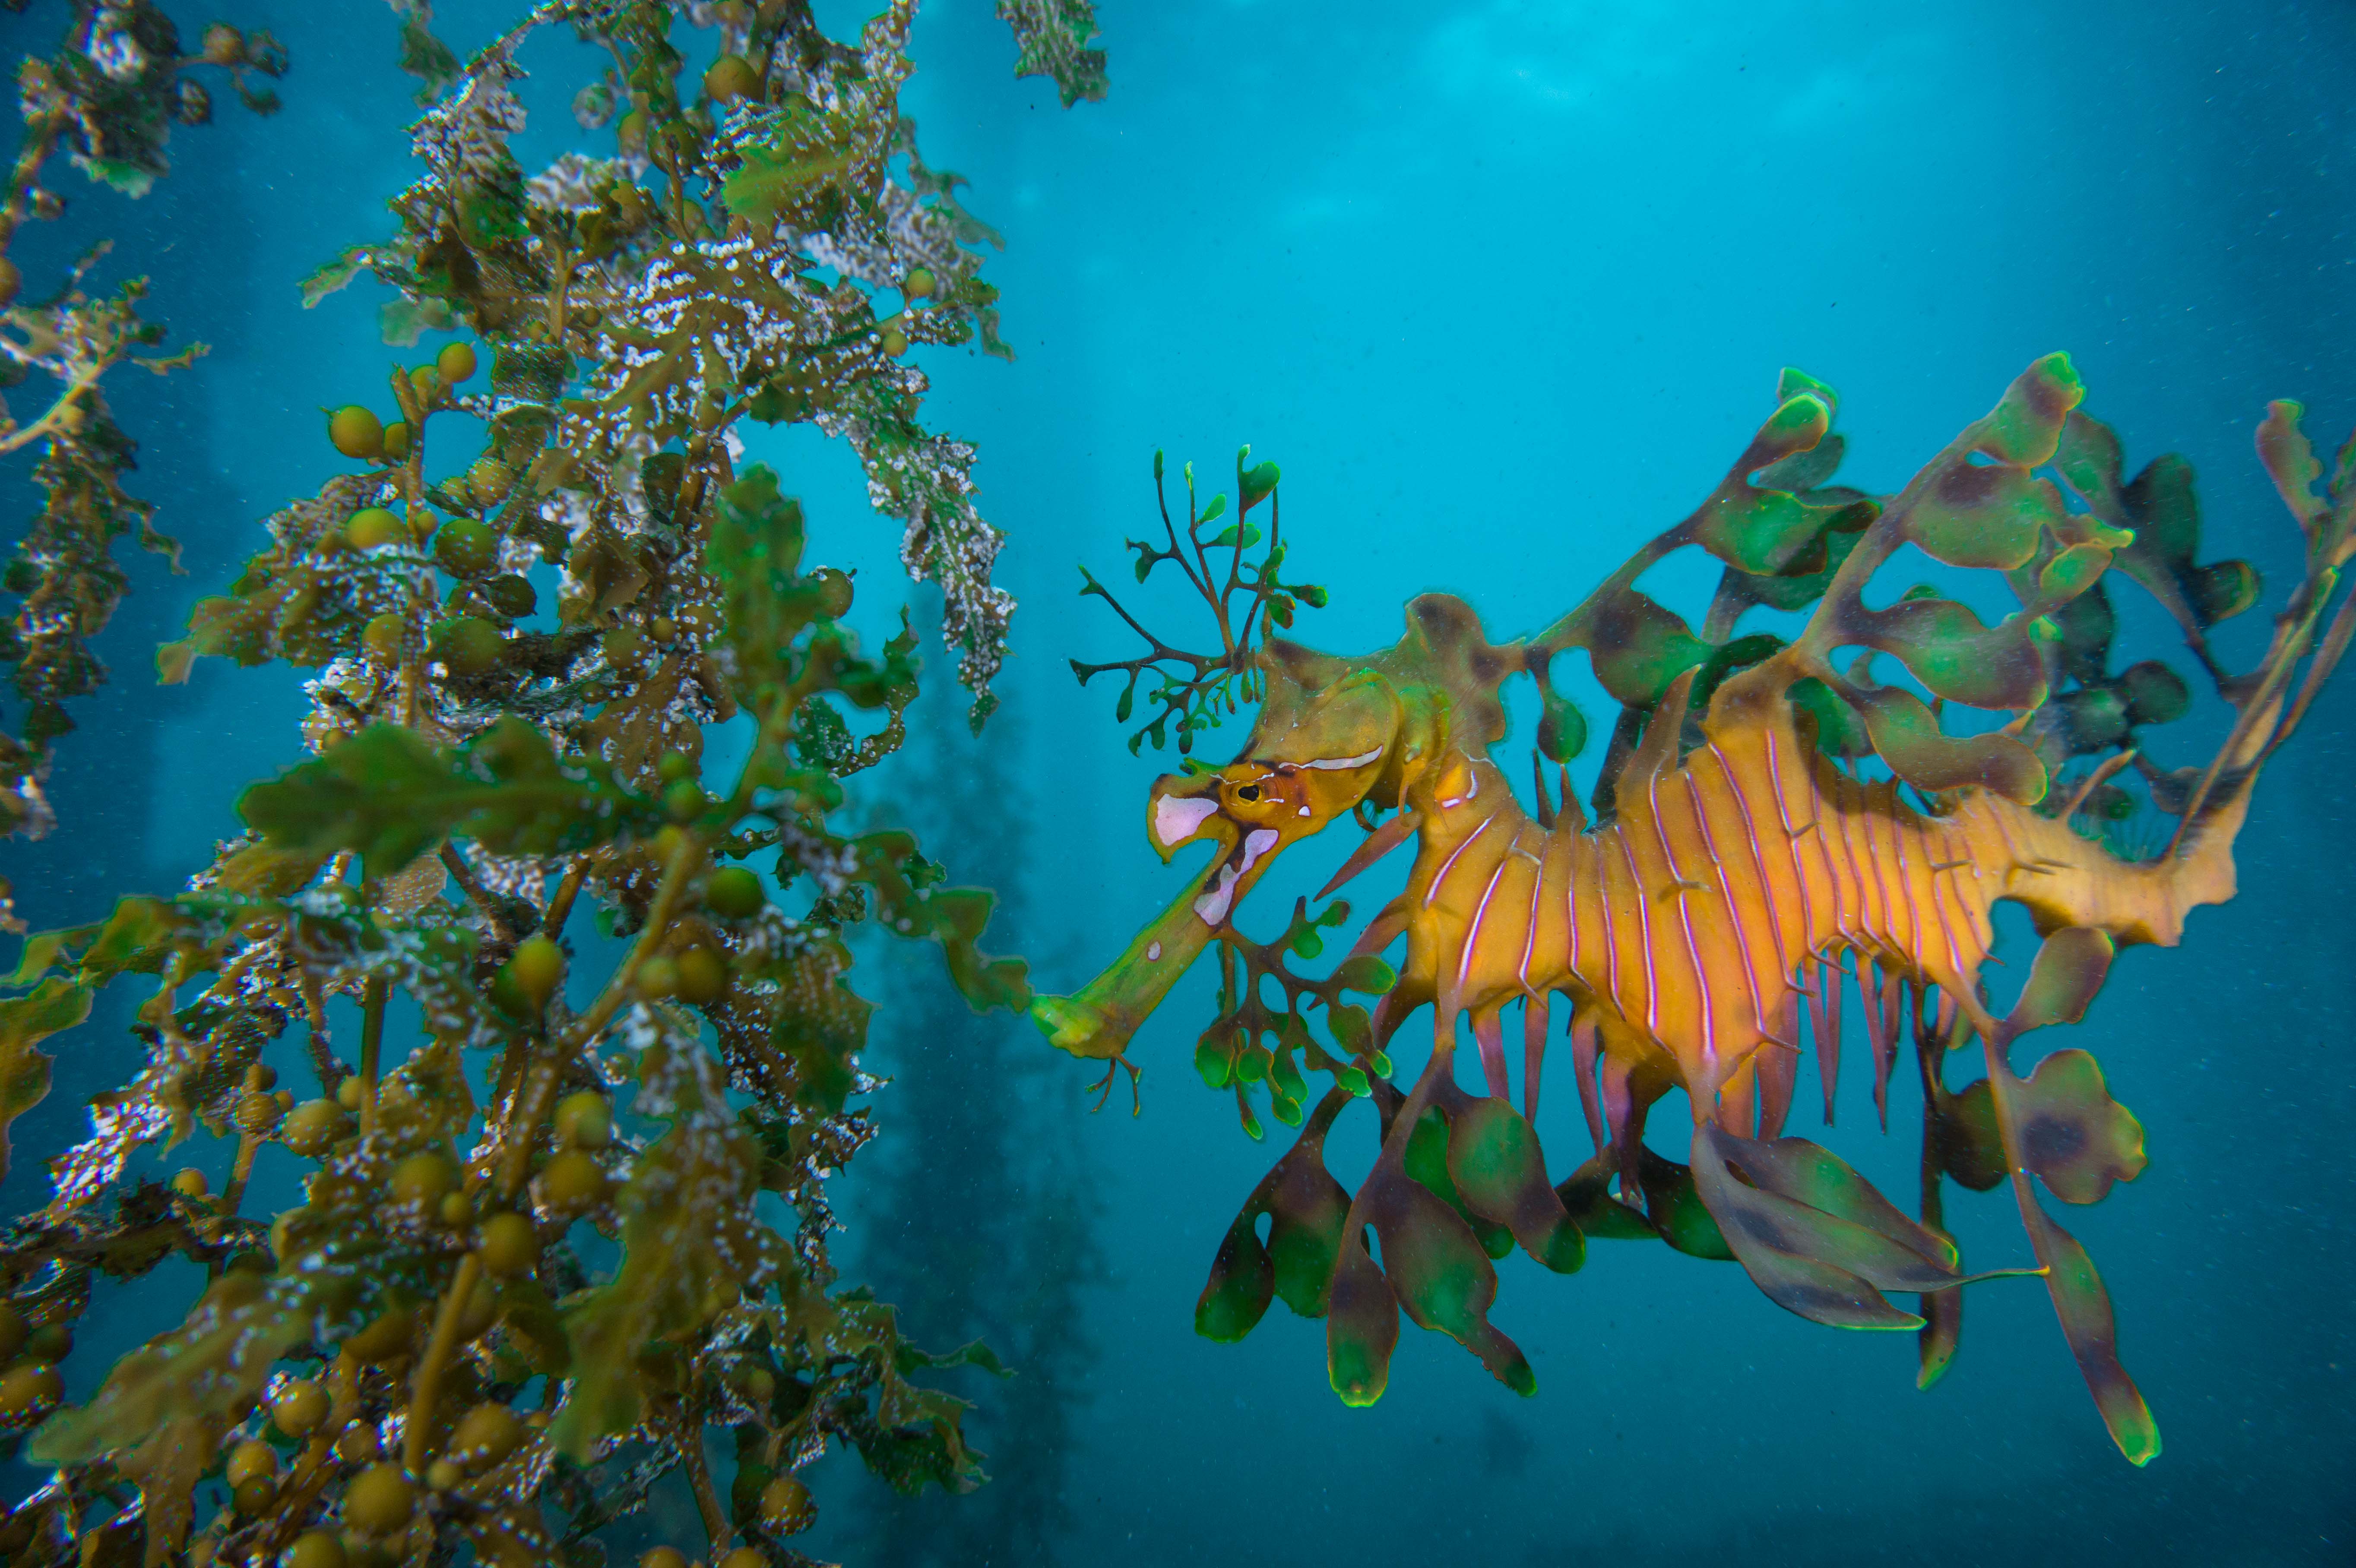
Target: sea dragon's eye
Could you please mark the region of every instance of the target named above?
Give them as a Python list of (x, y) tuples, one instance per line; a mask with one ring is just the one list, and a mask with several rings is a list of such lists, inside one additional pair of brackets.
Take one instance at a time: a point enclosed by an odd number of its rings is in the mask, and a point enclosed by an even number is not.
[(1236, 791), (1237, 798), (1244, 801), (1258, 801), (1260, 797), (1260, 790), (1258, 784), (1244, 784)]

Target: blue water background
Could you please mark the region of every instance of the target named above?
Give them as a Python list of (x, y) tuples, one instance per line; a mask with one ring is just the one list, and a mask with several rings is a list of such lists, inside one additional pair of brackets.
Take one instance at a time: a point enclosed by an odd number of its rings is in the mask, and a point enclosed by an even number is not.
[[(2135, 464), (2176, 449), (2200, 469), (2211, 555), (2246, 555), (2284, 585), (2297, 540), (2249, 447), (2267, 398), (2303, 398), (2319, 445), (2356, 421), (2354, 17), (2342, 5), (1104, 5), (1112, 97), (1066, 113), (1044, 83), (1009, 80), (1012, 47), (980, 0), (925, 18), (908, 100), (929, 159), (969, 176), (969, 204), (1006, 233), (991, 262), (1017, 363), (935, 352), (929, 422), (978, 443), (984, 509), (1012, 537), (1001, 579), (1025, 599), (1003, 688), (1028, 749), (1011, 808), (1030, 836), (1032, 945), (1049, 987), (1077, 986), (1177, 889), (1141, 835), (1153, 761), (1132, 762), (1109, 721), (1110, 692), (1075, 690), (1064, 661), (1126, 651), (1111, 617), (1073, 598), (1078, 560), (1125, 581), (1119, 539), (1151, 526), (1149, 455), (1159, 445), (1220, 487), (1239, 442), (1280, 461), (1294, 567), (1333, 590), (1301, 635), (1337, 651), (1387, 644), (1411, 593), (1460, 592), (1498, 638), (1540, 625), (1709, 491), (1794, 364), (1839, 389), (1857, 480), (1893, 490), (2040, 353), (2066, 347)], [(1081, 1124), (1108, 1275), (1090, 1301), (1097, 1358), (1069, 1461), (1072, 1563), (1482, 1562), (2344, 1563), (2354, 1559), (2350, 1126), (2351, 688), (2343, 679), (2266, 777), (2240, 848), (2241, 899), (2193, 917), (2183, 950), (2129, 954), (2074, 1043), (2095, 1051), (2149, 1136), (2149, 1172), (2066, 1219), (2101, 1265), (2168, 1451), (2140, 1473), (2113, 1452), (2034, 1283), (1976, 1287), (1956, 1366), (1918, 1394), (1910, 1336), (1838, 1334), (1781, 1313), (1732, 1267), (1608, 1243), (1570, 1279), (1507, 1259), (1495, 1320), (1532, 1355), (1540, 1392), (1517, 1400), (1449, 1340), (1408, 1330), (1381, 1405), (1345, 1411), (1324, 1387), (1322, 1327), (1277, 1312), (1239, 1348), (1195, 1339), (1190, 1311), (1219, 1234), (1280, 1146), (1252, 1144), (1188, 1065), (1209, 996), (1190, 984), (1138, 1038), (1147, 1097)], [(124, 236), (112, 268), (156, 275), (155, 313), (215, 348), (192, 372), (111, 392), (144, 447), (138, 486), (187, 545), (187, 577), (134, 568), (138, 592), (104, 643), (117, 684), (83, 708), (55, 781), (65, 831), (0, 853), (39, 925), (91, 917), (116, 891), (175, 887), (225, 832), (234, 786), (296, 758), (294, 678), (206, 665), (184, 688), (146, 687), (147, 652), (257, 544), (256, 519), (327, 470), (312, 409), (363, 394), (385, 365), (365, 286), (302, 313), (294, 284), (345, 244), (385, 234), (410, 106), (381, 6), (230, 6), (294, 52), (284, 115), (177, 134), (179, 171), (138, 206), (70, 187), (84, 231)], [(858, 566), (870, 628), (897, 603), (890, 525), (870, 518), (849, 456), (811, 439), (755, 438), (811, 506), (819, 556)], [(91, 1030), (60, 1061), (58, 1093), (17, 1126), (11, 1211), (37, 1202), (37, 1159), (76, 1134), (79, 1097), (129, 1072), (131, 1042)], [(1856, 1040), (1834, 1146), (1901, 1199), (1912, 1191), (1912, 1136), (1877, 1136)], [(1950, 1211), (1975, 1264), (2027, 1259), (2008, 1200), (1954, 1194)], [(79, 1393), (102, 1372), (102, 1339), (151, 1333), (180, 1299), (112, 1302), (68, 1370)], [(1262, 931), (1347, 848), (1300, 848), (1245, 912)], [(870, 1486), (835, 1458), (815, 1550), (848, 1550)], [(1566, 1081), (1540, 1121), (1558, 1168), (1584, 1152)], [(554, 45), (530, 144), (569, 142)], [(1665, 569), (1644, 585), (1698, 618), (1709, 573)], [(2169, 763), (2206, 758), (2220, 708), (2158, 739)], [(446, 5), (442, 30), (468, 48), (503, 12)], [(2174, 650), (2158, 615), (2125, 616), (2132, 657)], [(1009, 1115), (1083, 1117), (1076, 1063), (1060, 1111), (1009, 1093)], [(11, 50), (55, 24), (40, 8), (0, 22)], [(2254, 613), (2219, 638), (2244, 663), (2267, 631)], [(1359, 1126), (1334, 1145), (1345, 1181), (1372, 1156)], [(1901, 1074), (1892, 1124), (1912, 1125), (1916, 1098)], [(861, 8), (824, 6), (840, 37)]]

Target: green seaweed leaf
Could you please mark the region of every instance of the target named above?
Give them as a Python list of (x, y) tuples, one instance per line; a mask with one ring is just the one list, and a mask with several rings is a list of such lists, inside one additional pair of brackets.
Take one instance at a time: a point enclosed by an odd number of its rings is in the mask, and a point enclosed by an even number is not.
[(722, 182), (722, 200), (731, 212), (760, 224), (789, 223), (798, 228), (813, 229), (825, 225), (847, 198), (843, 177), (853, 170), (859, 156), (854, 142), (858, 123), (851, 114), (821, 108), (798, 96), (757, 123), (734, 147), (742, 164)]
[(51, 1058), (36, 1048), (42, 1040), (79, 1025), (88, 1018), (92, 1000), (91, 991), (79, 983), (57, 978), (42, 979), (28, 996), (0, 1000), (0, 1178), (7, 1173), (10, 1153), (8, 1125), (45, 1098), (50, 1084)]
[(493, 355), (491, 384), (494, 396), (504, 400), (543, 405), (554, 402), (570, 380), (573, 368), (570, 357), (563, 350), (552, 345), (519, 343), (499, 345)]
[(279, 848), (314, 853), (357, 850), (370, 881), (400, 869), (448, 837), (469, 837), (497, 854), (557, 855), (660, 826), (659, 807), (618, 785), (609, 764), (584, 758), (560, 758), (540, 729), (510, 714), (463, 747), (437, 750), (411, 730), (380, 722), (273, 781), (250, 785), (237, 803), (241, 816)]
[(244, 791), (237, 805), (241, 816), (280, 848), (312, 853), (357, 850), (370, 880), (398, 870), (448, 837), (472, 837), (498, 855), (565, 853), (661, 825), (659, 807), (618, 785), (608, 764), (590, 759), (559, 757), (541, 731), (520, 718), (508, 715), (474, 741), (455, 749), (435, 749), (413, 731), (391, 724), (376, 723), (312, 762)]
[(1083, 100), (1099, 101), (1107, 94), (1106, 52), (1093, 46), (1098, 28), (1092, 0), (997, 0), (996, 14), (1012, 27), (1019, 49), (1015, 70), (1016, 77), (1043, 76), (1054, 80), (1065, 109)]
[(913, 837), (901, 831), (885, 831), (862, 837), (851, 845), (857, 860), (852, 878), (873, 888), (878, 895), (877, 916), (884, 928), (903, 938), (939, 943), (952, 982), (976, 1012), (1002, 1008), (1019, 1012), (1028, 1008), (1031, 997), (1026, 962), (1021, 958), (988, 956), (978, 946), (995, 903), (995, 895), (986, 889), (934, 887), (911, 874), (920, 860)]
[(195, 1520), (195, 1486), (218, 1456), (224, 1421), (210, 1414), (181, 1414), (164, 1421), (117, 1460), (119, 1467), (140, 1489), (138, 1519), (146, 1539), (143, 1568), (157, 1568), (174, 1561)]
[(430, 101), (460, 75), (462, 68), (456, 55), (430, 29), (430, 11), (420, 5), (404, 15), (400, 35), (399, 68), (421, 80), (414, 98), (421, 105)]
[(27, 1452), (44, 1464), (84, 1463), (137, 1445), (156, 1430), (189, 1418), (237, 1421), (250, 1409), (277, 1359), (313, 1334), (318, 1308), (312, 1282), (297, 1275), (267, 1279), (250, 1272), (231, 1271), (211, 1286), (185, 1322), (117, 1361), (90, 1404), (57, 1413), (34, 1434)]
[(300, 282), (299, 289), (303, 306), (306, 309), (315, 308), (321, 300), (348, 285), (369, 263), (373, 248), (366, 245), (355, 245), (347, 248), (337, 259), (317, 268)]
[(787, 677), (788, 649), (796, 637), (841, 598), (823, 581), (798, 573), (807, 529), (800, 503), (779, 494), (776, 473), (765, 465), (756, 465), (720, 492), (717, 514), (706, 549), (706, 568), (723, 583), (727, 614), (727, 671), (739, 699), (758, 709)]

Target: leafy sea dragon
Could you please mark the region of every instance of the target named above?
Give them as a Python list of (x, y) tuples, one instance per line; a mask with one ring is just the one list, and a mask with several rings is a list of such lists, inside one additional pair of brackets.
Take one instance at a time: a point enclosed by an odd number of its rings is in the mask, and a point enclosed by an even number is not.
[[(1260, 707), (1237, 760), (1160, 779), (1147, 817), (1161, 855), (1207, 842), (1211, 864), (1098, 979), (1032, 1009), (1055, 1045), (1122, 1068), (1132, 1034), (1206, 947), (1221, 948), (1221, 1009), (1196, 1057), (1258, 1136), (1251, 1085), (1301, 1134), (1228, 1232), (1196, 1313), (1205, 1335), (1240, 1339), (1280, 1292), (1297, 1313), (1327, 1316), (1330, 1380), (1351, 1404), (1382, 1394), (1399, 1312), (1460, 1339), (1512, 1388), (1535, 1388), (1526, 1359), (1486, 1317), (1497, 1258), (1515, 1243), (1558, 1273), (1581, 1266), (1585, 1235), (1658, 1235), (1684, 1252), (1736, 1260), (1776, 1304), (1826, 1325), (1920, 1330), (1922, 1385), (1941, 1375), (1958, 1344), (1965, 1271), (1941, 1220), (1943, 1180), (2013, 1188), (2036, 1259), (2041, 1275), (2113, 1439), (2138, 1465), (2158, 1454), (2158, 1428), (2115, 1353), (2110, 1302), (2092, 1262), (2034, 1193), (2090, 1203), (2144, 1168), (2143, 1132), (2083, 1051), (2059, 1051), (2020, 1076), (2009, 1048), (2028, 1029), (2082, 1016), (2120, 944), (2179, 943), (2188, 912), (2233, 896), (2233, 847), (2262, 763), (2294, 731), (2356, 627), (2350, 599), (2323, 619), (2356, 538), (2356, 440), (2342, 451), (2326, 496), (2294, 403), (2273, 404), (2257, 446), (2305, 538), (2304, 571), (2254, 670), (2229, 675), (2206, 632), (2256, 601), (2257, 576), (2240, 560), (2201, 566), (2190, 465), (2165, 456), (2126, 482), (2113, 432), (2077, 411), (2083, 387), (2062, 354), (2042, 358), (1894, 496), (1832, 485), (1842, 451), (1830, 389), (1787, 370), (1775, 411), (1704, 503), (1537, 636), (1492, 645), (1469, 605), (1437, 592), (1412, 601), (1401, 641), (1367, 657), (1332, 657), (1272, 634), (1323, 592), (1284, 582), (1273, 503), (1265, 558), (1248, 514), (1276, 489), (1275, 465), (1238, 466), (1239, 515), (1214, 538), (1225, 496), (1165, 529), (1166, 545), (1133, 541), (1139, 577), (1174, 562), (1217, 613), (1222, 652), (1188, 655), (1151, 635), (1141, 657), (1075, 671), (1126, 674), (1125, 720), (1143, 682), (1158, 710), (1135, 739), (1191, 741), (1240, 699)], [(1922, 1208), (1912, 1219), (1826, 1148), (1783, 1134), (1807, 1019), (1831, 1124), (1845, 979), (1863, 1007), (1882, 1120), (1899, 1040), (1912, 1032), (1924, 1089)], [(1293, 969), (1349, 912), (1338, 902), (1262, 944), (1236, 931), (1235, 908), (1285, 849), (1349, 815), (1371, 831), (1320, 897), (1412, 838), (1413, 870), (1335, 973), (1319, 981)], [(2187, 710), (2186, 685), (2159, 662), (2110, 670), (2113, 571), (2158, 597), (2235, 718), (2205, 767), (2161, 769), (2136, 733)], [(1558, 806), (1540, 763), (1530, 812), (1491, 752), (1506, 734), (1502, 683), (1527, 674), (1545, 700), (1537, 749), (1560, 764), (1582, 746), (1584, 720), (1549, 684), (1553, 659), (1577, 647), (1622, 708), (1587, 820), (1560, 769)], [(1598, 1154), (1558, 1185), (1548, 1179), (1533, 1124), (1552, 1017), (1567, 1012), (1573, 1072)], [(1925, 587), (1869, 609), (1867, 584), (1907, 544), (1950, 567), (2003, 572), (2022, 607), (1993, 626)], [(1648, 566), (1692, 544), (1726, 567), (1701, 634), (1633, 586)], [(1981, 983), (1997, 900), (2024, 904), (2043, 941), (2018, 1002), (1999, 1018)], [(1326, 1130), (1358, 1098), (1382, 1118), (1378, 1162), (1353, 1194), (1323, 1164)], [(1647, 1112), (1677, 1089), (1693, 1115), (1688, 1166), (1644, 1147)], [(1408, 1015), (1431, 1008), (1430, 1059), (1403, 1090), (1386, 1048)], [(2140, 808), (2119, 781), (2130, 767), (2169, 837), (2137, 852), (2116, 826)], [(1732, 633), (1758, 607), (1807, 613), (1791, 640)], [(1950, 1091), (1944, 1061), (1977, 1040), (1987, 1077)], [(1455, 1081), (1460, 1018), (1478, 1049), (1485, 1095)], [(1511, 1102), (1505, 1014), (1521, 1008), (1522, 1104)], [(1947, 733), (1943, 709), (2008, 711), (2001, 727)], [(1334, 1082), (1311, 1109), (1302, 1064)], [(1878, 682), (1875, 656), (1893, 658), (1912, 681)], [(1333, 1045), (1311, 1037), (1308, 1015), (1322, 1008)]]

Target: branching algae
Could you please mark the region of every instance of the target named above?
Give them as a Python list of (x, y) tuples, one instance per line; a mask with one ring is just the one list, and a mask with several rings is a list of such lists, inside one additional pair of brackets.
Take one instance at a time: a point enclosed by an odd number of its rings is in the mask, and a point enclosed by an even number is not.
[[(137, 445), (115, 421), (101, 382), (126, 364), (164, 375), (205, 352), (201, 343), (162, 355), (163, 328), (139, 315), (147, 280), (128, 280), (110, 296), (93, 296), (83, 286), (110, 247), (102, 241), (85, 251), (53, 287), (26, 297), (21, 267), (6, 255), (24, 223), (62, 218), (67, 203), (43, 178), (59, 152), (93, 180), (136, 198), (169, 170), (166, 154), (172, 126), (206, 123), (212, 103), (201, 77), (225, 77), (250, 110), (267, 115), (279, 101), (257, 78), (277, 78), (286, 69), (284, 52), (267, 32), (243, 33), (222, 22), (206, 28), (198, 53), (185, 55), (171, 18), (145, 0), (102, 5), (78, 0), (63, 47), (48, 59), (25, 59), (16, 80), (26, 131), (0, 210), (0, 389), (32, 384), (47, 407), (22, 421), (0, 401), (0, 454), (39, 446), (33, 477), (45, 504), (13, 549), (0, 588), (20, 600), (12, 620), (0, 626), (0, 659), (24, 712), (14, 736), (0, 731), (0, 836), (43, 837), (55, 824), (44, 787), (55, 742), (74, 728), (65, 704), (95, 691), (105, 673), (89, 645), (105, 627), (129, 585), (112, 548), (126, 533), (177, 563), (177, 545), (153, 527), (153, 506), (123, 489)], [(0, 876), (0, 927), (16, 930), (7, 880)]]
[[(0, 1434), (55, 1475), (0, 1521), (0, 1558), (21, 1563), (599, 1563), (659, 1483), (691, 1495), (708, 1559), (735, 1568), (808, 1562), (787, 1543), (815, 1513), (798, 1471), (839, 1441), (899, 1488), (977, 1483), (957, 1401), (912, 1380), (948, 1361), (995, 1364), (980, 1346), (936, 1358), (901, 1338), (891, 1308), (835, 1279), (825, 1183), (870, 1137), (859, 1057), (871, 1008), (847, 984), (849, 930), (862, 922), (937, 947), (974, 1007), (1023, 1006), (1023, 966), (978, 947), (991, 896), (952, 887), (906, 833), (838, 831), (847, 781), (895, 751), (917, 682), (912, 632), (864, 654), (844, 625), (852, 582), (809, 559), (805, 514), (766, 466), (737, 467), (739, 421), (809, 421), (857, 450), (877, 509), (902, 520), (909, 571), (940, 585), (950, 641), (980, 716), (1012, 602), (990, 581), (999, 536), (974, 509), (969, 449), (918, 424), (917, 344), (1000, 343), (956, 176), (927, 167), (897, 106), (915, 4), (901, 0), (846, 46), (822, 34), (801, 2), (545, 4), (461, 67), (412, 9), (402, 48), (431, 94), (392, 239), (352, 250), (308, 285), (313, 300), (366, 271), (393, 289), (387, 337), (466, 333), (326, 421), (343, 470), (268, 520), (269, 543), (158, 661), (168, 680), (202, 656), (316, 668), (303, 735), (316, 757), (241, 795), (247, 827), (177, 897), (123, 899), (102, 923), (31, 936), (0, 1004), (0, 1129), (48, 1088), (43, 1040), (80, 1024), (110, 981), (145, 976), (137, 1076), (91, 1103), (91, 1135), (51, 1161), (55, 1195), (0, 1252)], [(59, 1411), (61, 1360), (94, 1289), (180, 1259), (207, 1276), (187, 1318), (116, 1363), (86, 1405)], [(574, 104), (584, 128), (612, 125), (613, 155), (572, 153), (529, 176), (511, 153), (522, 45), (562, 26), (611, 59)], [(1024, 60), (1062, 69), (1066, 100), (1099, 91), (1082, 5), (1019, 9)], [(234, 1144), (220, 1187), (192, 1167), (164, 1185), (132, 1163), (200, 1132)], [(303, 1168), (303, 1201), (272, 1218), (245, 1212), (258, 1155), (274, 1144)], [(744, 715), (750, 755), (731, 777), (706, 772), (702, 726)], [(316, 1088), (283, 1087), (263, 1050), (289, 1036)], [(734, 1439), (725, 1467), (706, 1461), (712, 1426)]]
[[(2083, 388), (2066, 357), (2041, 359), (1894, 496), (1838, 485), (1832, 391), (1786, 371), (1776, 410), (1704, 503), (1536, 636), (1492, 645), (1469, 605), (1440, 593), (1413, 600), (1398, 645), (1359, 658), (1329, 657), (1277, 635), (1318, 592), (1282, 581), (1274, 464), (1238, 465), (1236, 517), (1215, 497), (1156, 542), (1132, 542), (1139, 579), (1173, 563), (1215, 611), (1219, 646), (1191, 655), (1151, 636), (1138, 657), (1075, 670), (1124, 678), (1120, 718), (1150, 705), (1133, 741), (1192, 741), (1243, 701), (1259, 711), (1237, 761), (1160, 780), (1147, 818), (1158, 851), (1210, 844), (1211, 865), (1107, 972), (1075, 996), (1038, 997), (1033, 1015), (1059, 1047), (1121, 1067), (1131, 1034), (1206, 947), (1220, 950), (1219, 1014), (1199, 1040), (1195, 1064), (1259, 1136), (1254, 1090), (1301, 1137), (1250, 1197), (1219, 1250), (1195, 1322), (1213, 1339), (1243, 1337), (1278, 1295), (1299, 1315), (1326, 1317), (1332, 1386), (1351, 1404), (1380, 1398), (1400, 1314), (1456, 1338), (1515, 1390), (1535, 1388), (1524, 1354), (1487, 1321), (1497, 1259), (1516, 1244), (1556, 1273), (1580, 1267), (1587, 1237), (1656, 1237), (1695, 1256), (1738, 1261), (1772, 1301), (1821, 1324), (1918, 1331), (1924, 1387), (1955, 1354), (1967, 1272), (1943, 1224), (1943, 1184), (2012, 1188), (2034, 1254), (2040, 1274), (2114, 1440), (2138, 1465), (2159, 1452), (2156, 1424), (2115, 1353), (2112, 1306), (2092, 1262), (2036, 1195), (2090, 1204), (2145, 1168), (2144, 1133), (2085, 1051), (2056, 1051), (2022, 1075), (2012, 1051), (2021, 1035), (2083, 1015), (2121, 944), (2178, 943), (2189, 911), (2233, 895), (2233, 848), (2263, 763), (2292, 734), (2356, 630), (2356, 599), (2324, 619), (2356, 541), (2356, 440), (2341, 450), (2324, 497), (2296, 403), (2273, 404), (2256, 445), (2304, 537), (2305, 564), (2256, 668), (2234, 674), (2210, 649), (2208, 628), (2256, 603), (2257, 576), (2244, 562), (2201, 563), (2190, 467), (2164, 456), (2126, 480), (2116, 436), (2078, 411)], [(1830, 1125), (1845, 986), (1864, 1010), (1882, 1121), (1901, 1040), (1911, 1036), (1924, 1089), (1920, 1216), (1909, 1217), (1826, 1147), (1783, 1134), (1810, 1039)], [(1287, 847), (1353, 815), (1368, 835), (1320, 896), (1412, 839), (1409, 880), (1324, 979), (1297, 973), (1349, 910), (1299, 904), (1277, 942), (1242, 936), (1234, 907)], [(2163, 767), (2143, 732), (2185, 713), (2188, 687), (2158, 661), (2114, 669), (2110, 581), (2121, 574), (2159, 601), (2235, 719), (2205, 764)], [(1905, 545), (1951, 567), (2002, 573), (2021, 609), (1993, 625), (1926, 587), (1869, 608), (1873, 577)], [(1560, 1014), (1595, 1156), (1558, 1182), (1533, 1131), (1542, 1069)], [(1585, 742), (1584, 717), (1549, 684), (1555, 657), (1577, 648), (1621, 707), (1588, 820), (1560, 768)], [(2016, 1005), (1998, 1018), (1981, 984), (1997, 900), (2024, 904), (2044, 940)], [(1501, 684), (1524, 674), (1542, 689), (1534, 816), (1518, 804), (1493, 749), (1505, 735)], [(1633, 587), (1646, 567), (1690, 545), (1724, 564), (1701, 631)], [(1328, 1129), (1357, 1100), (1370, 1101), (1383, 1130), (1377, 1163), (1354, 1193), (1322, 1161)], [(1689, 1164), (1645, 1147), (1646, 1115), (1673, 1089), (1692, 1109)], [(1385, 1047), (1413, 1011), (1433, 1009), (1430, 1064), (1402, 1086)], [(2174, 827), (2147, 855), (2114, 853), (2137, 799)], [(1747, 611), (1806, 612), (1794, 638), (1735, 634)], [(1459, 1019), (1468, 1020), (1486, 1093), (1461, 1088), (1453, 1071)], [(1987, 1076), (1951, 1090), (1944, 1064), (1976, 1040)], [(1510, 1099), (1505, 1014), (1521, 1008), (1521, 1103)], [(1942, 707), (2008, 714), (1998, 729), (1944, 726)], [(1912, 680), (1875, 678), (1885, 655)]]

